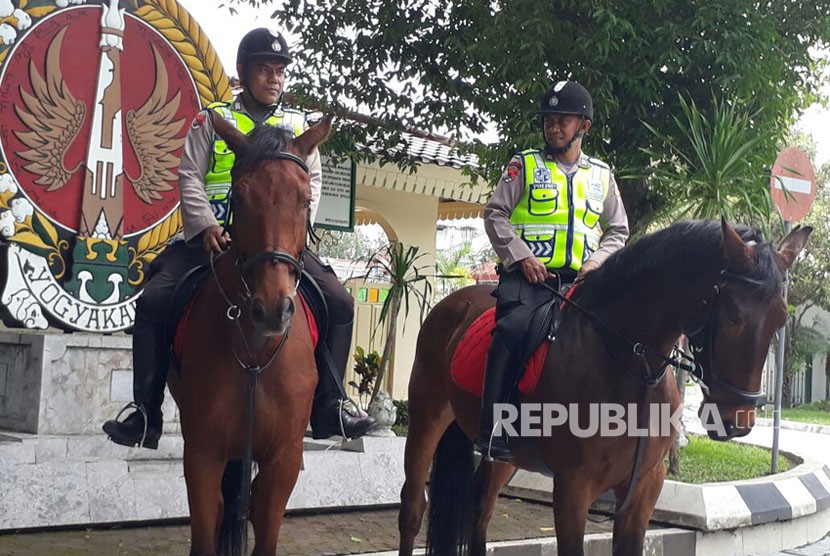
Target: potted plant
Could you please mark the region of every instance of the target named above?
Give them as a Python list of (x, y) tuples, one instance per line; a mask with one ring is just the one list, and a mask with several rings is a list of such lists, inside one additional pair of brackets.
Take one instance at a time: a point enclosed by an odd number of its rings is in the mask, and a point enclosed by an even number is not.
[(356, 346), (356, 352), (353, 357), (355, 361), (354, 370), (355, 374), (360, 378), (359, 383), (353, 380), (349, 382), (349, 385), (357, 389), (360, 402), (361, 409), (367, 409), (379, 371), (380, 356), (377, 351), (372, 351), (367, 354), (362, 346)]

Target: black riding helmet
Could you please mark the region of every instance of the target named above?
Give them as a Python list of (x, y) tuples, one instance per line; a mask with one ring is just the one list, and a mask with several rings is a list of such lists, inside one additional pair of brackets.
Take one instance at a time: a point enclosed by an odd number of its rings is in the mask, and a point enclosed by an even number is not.
[(589, 120), (593, 121), (593, 105), (590, 93), (580, 84), (574, 81), (559, 81), (548, 90), (542, 98), (539, 115), (542, 120), (546, 114), (556, 113), (561, 114), (572, 114), (579, 115)]
[(257, 28), (248, 32), (240, 41), (237, 54), (237, 64), (240, 74), (239, 78), (242, 85), (246, 86), (247, 62), (256, 59), (266, 59), (280, 61), (288, 65), (293, 61), (286, 41), (282, 35), (266, 28)]
[[(539, 121), (544, 133), (544, 119), (547, 114), (568, 114), (581, 116), (589, 121), (593, 121), (593, 105), (591, 96), (585, 87), (574, 81), (559, 81), (548, 90), (542, 98), (539, 113)], [(545, 137), (546, 151), (550, 154), (556, 155), (568, 150), (575, 141), (583, 136), (583, 132), (577, 131), (565, 147), (552, 147)]]

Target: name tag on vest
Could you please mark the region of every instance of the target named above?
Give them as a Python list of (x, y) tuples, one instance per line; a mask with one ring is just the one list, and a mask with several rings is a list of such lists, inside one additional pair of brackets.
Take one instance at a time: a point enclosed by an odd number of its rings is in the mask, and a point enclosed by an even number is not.
[(588, 190), (588, 198), (593, 201), (600, 201), (604, 200), (603, 190), (603, 186), (601, 182), (590, 182)]

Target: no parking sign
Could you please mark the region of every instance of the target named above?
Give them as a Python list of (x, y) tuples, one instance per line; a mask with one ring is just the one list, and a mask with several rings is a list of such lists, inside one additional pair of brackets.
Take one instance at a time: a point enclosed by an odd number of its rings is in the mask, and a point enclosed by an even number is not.
[(772, 170), (770, 190), (772, 200), (787, 222), (796, 222), (802, 219), (809, 211), (815, 197), (816, 190), (815, 175), (813, 167), (807, 155), (801, 150), (794, 147), (784, 149), (778, 156)]

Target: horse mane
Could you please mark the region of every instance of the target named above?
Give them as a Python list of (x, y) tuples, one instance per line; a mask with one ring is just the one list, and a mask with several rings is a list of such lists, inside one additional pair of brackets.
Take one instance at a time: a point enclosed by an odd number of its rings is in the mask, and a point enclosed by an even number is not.
[(269, 125), (258, 124), (248, 135), (249, 139), (246, 151), (240, 155), (237, 155), (232, 169), (232, 175), (236, 175), (248, 169), (260, 161), (279, 158), (275, 154), (285, 150), (293, 136), (291, 132), (281, 128)]
[[(610, 256), (601, 267), (587, 275), (583, 283), (574, 293), (574, 301), (588, 308), (602, 308), (644, 280), (663, 274), (694, 277), (707, 268), (719, 267), (722, 263), (720, 255), (721, 225), (719, 221), (707, 220), (703, 221), (685, 221), (674, 224), (664, 229), (644, 236)], [(734, 228), (745, 242), (756, 242), (757, 264), (746, 276), (759, 282), (762, 294), (765, 298), (781, 291), (785, 275), (777, 262), (775, 247), (764, 241), (760, 230), (740, 225)]]

